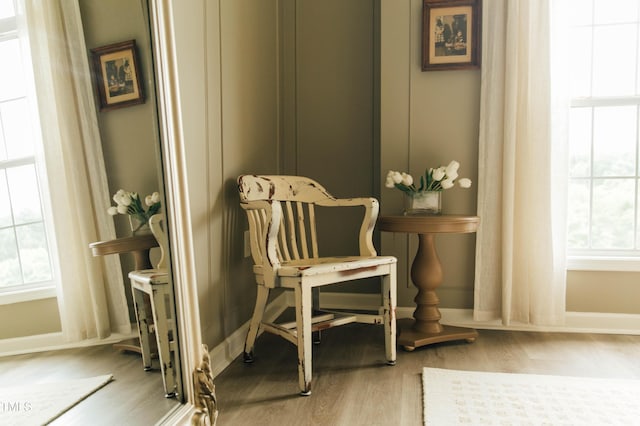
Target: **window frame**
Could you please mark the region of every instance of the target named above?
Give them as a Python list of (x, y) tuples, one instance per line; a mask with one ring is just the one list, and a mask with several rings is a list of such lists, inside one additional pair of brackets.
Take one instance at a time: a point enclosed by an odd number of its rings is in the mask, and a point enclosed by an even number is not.
[[(567, 247), (567, 270), (617, 271), (640, 271), (640, 248), (630, 250), (583, 248), (571, 248)], [(635, 180), (635, 193), (639, 194), (640, 175), (640, 95), (634, 96), (598, 97), (584, 98), (572, 98), (568, 109), (577, 108), (591, 108), (604, 107), (633, 106), (637, 108), (636, 119), (636, 167), (635, 176), (623, 177), (626, 179)], [(640, 229), (640, 200), (636, 194), (635, 200), (634, 219), (634, 241), (638, 240), (636, 236)], [(589, 176), (583, 177), (568, 177), (568, 182), (575, 180), (584, 180), (590, 182), (591, 187), (594, 179), (609, 178), (617, 177), (602, 177), (594, 176), (592, 167)], [(589, 213), (591, 213), (593, 202), (592, 195), (590, 201)], [(593, 151), (593, 138), (590, 145)]]
[[(583, 180), (589, 183), (589, 246), (591, 246), (592, 230), (593, 223), (592, 219), (594, 202), (593, 193), (594, 181), (601, 179), (622, 179), (634, 181), (633, 240), (633, 248), (625, 249), (570, 248), (569, 243), (569, 234), (567, 229), (567, 270), (615, 271), (640, 271), (640, 245), (638, 235), (640, 231), (640, 89), (640, 39), (640, 17), (634, 17), (627, 23), (636, 23), (636, 38), (635, 42), (636, 58), (636, 84), (635, 95), (602, 96), (591, 93), (586, 96), (569, 95), (568, 112), (575, 108), (590, 108), (611, 107), (619, 107), (632, 106), (636, 108), (635, 137), (635, 173), (627, 176), (599, 176), (595, 174), (593, 165), (594, 135), (592, 134), (589, 144), (591, 152), (591, 165), (588, 176), (568, 176), (567, 183)], [(591, 45), (591, 55), (588, 72), (592, 91), (593, 91), (595, 62), (593, 55), (593, 45)], [(583, 23), (578, 27), (587, 27), (593, 32), (597, 26), (609, 25), (613, 23), (597, 23), (593, 21), (589, 24)], [(572, 213), (568, 210), (568, 219)]]
[[(33, 165), (39, 186), (40, 206), (42, 213), (42, 222), (44, 229), (52, 279), (33, 283), (26, 283), (5, 287), (0, 287), (0, 306), (4, 305), (57, 297), (57, 252), (54, 247), (52, 235), (53, 227), (50, 211), (46, 197), (48, 196), (46, 177), (37, 153), (31, 155), (4, 160), (0, 160), (0, 169), (5, 170), (9, 168), (25, 165)], [(0, 19), (0, 43), (10, 40), (21, 39), (18, 31), (17, 16)], [(30, 95), (26, 93), (25, 98), (29, 99)], [(32, 80), (26, 83), (33, 85)]]

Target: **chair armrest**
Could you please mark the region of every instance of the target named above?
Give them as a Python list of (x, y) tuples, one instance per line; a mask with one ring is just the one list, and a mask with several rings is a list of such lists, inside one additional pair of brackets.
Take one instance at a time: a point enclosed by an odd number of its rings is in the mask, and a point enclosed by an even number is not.
[(364, 197), (360, 198), (336, 199), (324, 200), (316, 204), (329, 207), (340, 207), (363, 206), (365, 210), (359, 234), (359, 250), (361, 256), (376, 256), (377, 252), (373, 244), (372, 236), (379, 212), (379, 203), (377, 199), (369, 197)]

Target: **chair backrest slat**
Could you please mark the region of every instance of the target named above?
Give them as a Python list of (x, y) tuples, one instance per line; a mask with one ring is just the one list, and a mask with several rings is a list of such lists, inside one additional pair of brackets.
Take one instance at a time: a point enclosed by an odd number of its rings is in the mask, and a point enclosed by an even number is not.
[(296, 225), (294, 219), (294, 215), (292, 203), (289, 201), (285, 202), (286, 209), (283, 213), (286, 218), (286, 231), (288, 235), (288, 240), (289, 248), (292, 254), (294, 259), (300, 259), (300, 256), (298, 248), (298, 242), (296, 232)]
[[(258, 241), (262, 241), (264, 237), (263, 226), (265, 222), (265, 217), (264, 210), (248, 210), (247, 215), (249, 222), (250, 241), (252, 245), (258, 242)], [(255, 264), (259, 264), (263, 261), (262, 257), (264, 253), (256, 247), (251, 247), (251, 253)]]
[(305, 224), (304, 203), (298, 202), (296, 206), (297, 208), (297, 220), (299, 231), (299, 237), (298, 241), (302, 249), (302, 255), (304, 259), (309, 259), (309, 253), (307, 241), (307, 235), (306, 231)]
[(284, 217), (280, 226), (279, 237), (279, 259), (289, 261), (292, 259), (289, 249), (288, 238), (286, 230), (286, 226), (284, 222)]
[(319, 257), (317, 237), (316, 226), (315, 211), (314, 204), (308, 204), (309, 214), (309, 220), (310, 230), (312, 242), (312, 255), (315, 259)]

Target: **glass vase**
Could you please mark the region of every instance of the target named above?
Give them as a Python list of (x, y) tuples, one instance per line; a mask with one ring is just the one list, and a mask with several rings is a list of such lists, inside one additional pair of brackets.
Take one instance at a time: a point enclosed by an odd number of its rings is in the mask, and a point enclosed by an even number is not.
[(151, 230), (149, 226), (148, 220), (144, 222), (138, 218), (130, 215), (129, 217), (129, 221), (133, 237), (134, 236), (151, 234)]
[(441, 201), (442, 191), (420, 191), (405, 195), (405, 204), (404, 215), (437, 215), (441, 214)]

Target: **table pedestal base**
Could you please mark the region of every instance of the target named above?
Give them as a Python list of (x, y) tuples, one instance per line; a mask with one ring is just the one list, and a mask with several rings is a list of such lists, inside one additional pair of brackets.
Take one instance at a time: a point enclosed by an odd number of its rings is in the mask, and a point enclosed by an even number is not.
[(474, 341), (478, 336), (477, 330), (472, 329), (452, 326), (442, 325), (443, 330), (438, 333), (430, 333), (417, 331), (413, 329), (414, 319), (398, 319), (397, 326), (399, 331), (397, 341), (405, 350), (412, 351), (419, 347), (431, 344), (450, 341), (461, 340), (465, 340), (470, 343)]

